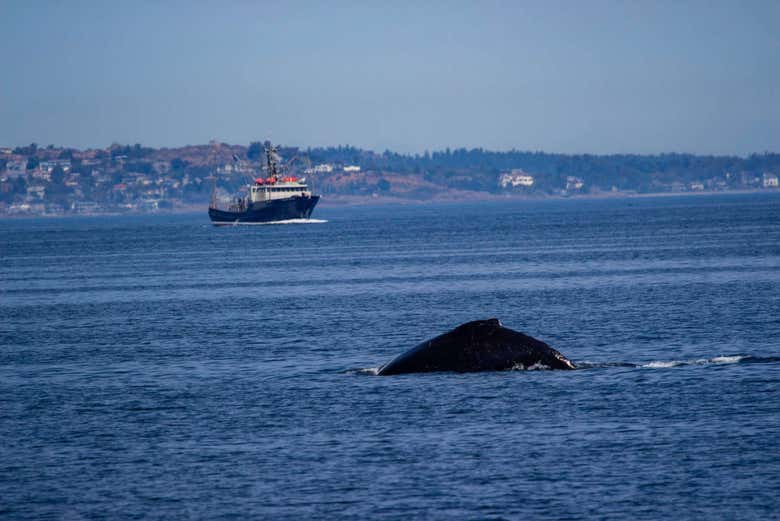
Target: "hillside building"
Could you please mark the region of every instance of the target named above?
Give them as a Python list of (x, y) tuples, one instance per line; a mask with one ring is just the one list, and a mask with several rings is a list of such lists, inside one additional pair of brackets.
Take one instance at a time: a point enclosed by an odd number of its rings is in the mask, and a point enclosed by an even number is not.
[(323, 163), (325, 164), (319, 164), (313, 167), (305, 169), (304, 172), (306, 174), (325, 173), (329, 173), (333, 172), (334, 168), (332, 164)]
[(499, 184), (502, 188), (506, 188), (510, 186), (515, 187), (519, 186), (526, 187), (531, 187), (534, 183), (534, 177), (521, 169), (512, 169), (510, 172), (501, 174), (499, 178)]
[(584, 184), (583, 180), (577, 177), (573, 176), (567, 176), (566, 181), (566, 190), (569, 191), (580, 190), (583, 188)]
[(41, 161), (39, 165), (39, 169), (48, 173), (51, 173), (57, 166), (62, 167), (63, 171), (68, 172), (71, 168), (71, 162), (69, 159)]

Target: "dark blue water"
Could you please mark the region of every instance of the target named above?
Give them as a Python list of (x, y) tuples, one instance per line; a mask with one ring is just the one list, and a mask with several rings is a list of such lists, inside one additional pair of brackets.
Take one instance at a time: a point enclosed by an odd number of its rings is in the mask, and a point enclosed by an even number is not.
[[(204, 216), (67, 220), (3, 221), (0, 226), (0, 516), (10, 519), (82, 518), (451, 519), (769, 519), (780, 513), (780, 196), (723, 197), (332, 209), (317, 209), (321, 224), (212, 228)], [(369, 371), (424, 339), (469, 320), (496, 316), (507, 326), (537, 336), (587, 368), (572, 372), (528, 371), (376, 377)]]

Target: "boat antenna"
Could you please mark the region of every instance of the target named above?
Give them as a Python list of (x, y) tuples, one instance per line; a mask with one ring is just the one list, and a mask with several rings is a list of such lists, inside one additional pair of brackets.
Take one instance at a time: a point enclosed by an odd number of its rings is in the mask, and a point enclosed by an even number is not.
[(270, 142), (266, 140), (265, 145), (266, 158), (270, 177), (278, 176), (279, 174), (277, 167), (277, 164), (283, 159), (279, 155), (276, 147), (272, 146)]

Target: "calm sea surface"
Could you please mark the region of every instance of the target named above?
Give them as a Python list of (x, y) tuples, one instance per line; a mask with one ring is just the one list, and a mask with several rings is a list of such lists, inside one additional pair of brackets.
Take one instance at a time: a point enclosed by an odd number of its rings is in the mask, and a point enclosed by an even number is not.
[[(316, 224), (213, 228), (205, 216), (0, 221), (0, 517), (10, 519), (469, 519), (780, 519), (780, 196), (740, 196), (331, 209), (315, 210)], [(540, 371), (376, 377), (371, 370), (423, 340), (470, 320), (491, 317), (547, 342), (586, 368), (571, 372)]]

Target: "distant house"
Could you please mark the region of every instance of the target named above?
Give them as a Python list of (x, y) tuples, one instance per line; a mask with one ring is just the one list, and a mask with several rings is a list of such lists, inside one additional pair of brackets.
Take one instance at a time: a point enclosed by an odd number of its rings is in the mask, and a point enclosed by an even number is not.
[(580, 190), (583, 188), (584, 184), (583, 180), (577, 177), (573, 176), (567, 176), (566, 181), (566, 191)]
[(51, 176), (52, 170), (44, 169), (40, 169), (31, 171), (30, 176), (31, 178), (47, 182), (51, 181)]
[(534, 177), (521, 169), (512, 169), (510, 172), (501, 174), (499, 178), (499, 185), (503, 188), (507, 188), (508, 186), (517, 187), (515, 186), (531, 187), (534, 183)]
[(304, 173), (308, 174), (321, 173), (331, 173), (334, 169), (333, 165), (325, 163), (323, 164), (319, 164), (311, 168), (304, 169)]
[(9, 161), (6, 165), (6, 170), (10, 178), (11, 177), (19, 177), (25, 175), (26, 171), (26, 161), (20, 160), (16, 160), (14, 161)]
[(64, 172), (68, 172), (71, 168), (71, 161), (67, 159), (58, 160), (41, 161), (39, 165), (40, 171), (50, 173), (58, 166), (62, 168)]
[(9, 206), (8, 212), (12, 214), (17, 213), (25, 213), (31, 211), (31, 206), (27, 203), (14, 203)]
[(763, 188), (778, 188), (779, 184), (777, 175), (765, 172), (763, 175)]
[(217, 173), (220, 174), (230, 174), (234, 172), (234, 171), (238, 171), (238, 167), (230, 163), (225, 163), (225, 164), (217, 168)]
[(83, 214), (92, 214), (97, 213), (103, 210), (102, 206), (95, 202), (85, 201), (76, 201), (71, 204), (71, 210), (76, 213)]
[(255, 175), (255, 170), (249, 161), (241, 160), (236, 160), (231, 163), (227, 163), (217, 168), (217, 173), (220, 174), (245, 173)]
[(761, 180), (756, 176), (750, 172), (741, 172), (740, 177), (741, 184), (748, 186), (755, 186), (760, 184)]
[(155, 199), (142, 199), (138, 204), (138, 209), (145, 211), (155, 211), (159, 210), (159, 200)]
[(165, 174), (169, 172), (170, 170), (170, 163), (167, 161), (155, 161), (153, 164), (153, 168), (157, 173), (161, 174)]
[(46, 190), (45, 186), (39, 185), (32, 185), (27, 187), (27, 194), (31, 196), (35, 196), (40, 199), (44, 198)]
[(689, 186), (690, 190), (695, 191), (703, 191), (704, 189), (704, 185), (702, 182), (698, 181), (693, 181), (695, 182), (691, 182)]
[(356, 165), (347, 165), (343, 167), (343, 171), (348, 173), (355, 172), (359, 172), (361, 171), (361, 167)]

